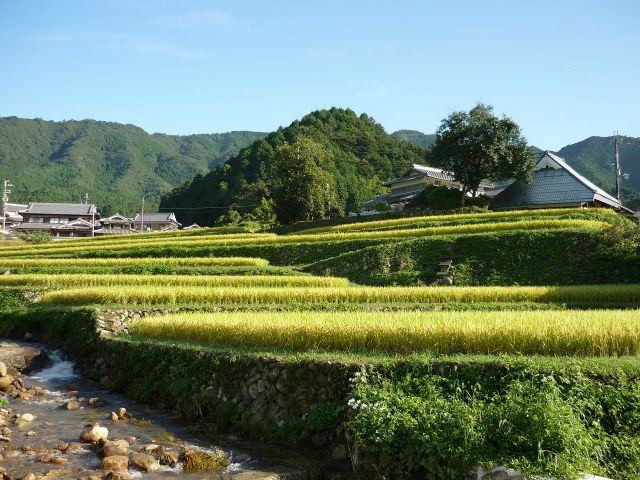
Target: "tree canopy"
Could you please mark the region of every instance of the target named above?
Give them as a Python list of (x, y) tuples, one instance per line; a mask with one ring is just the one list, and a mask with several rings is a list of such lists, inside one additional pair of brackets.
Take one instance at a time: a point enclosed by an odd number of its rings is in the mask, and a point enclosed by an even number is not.
[[(292, 145), (299, 139), (306, 138), (321, 147), (322, 161), (316, 165), (332, 179), (329, 184), (334, 186), (336, 199), (331, 208), (339, 212), (353, 211), (361, 203), (384, 191), (382, 181), (404, 174), (412, 163), (428, 163), (428, 153), (424, 149), (388, 135), (380, 125), (367, 115), (358, 115), (347, 109), (332, 108), (313, 112), (285, 128), (281, 128), (243, 149), (234, 157), (205, 175), (198, 175), (189, 183), (175, 189), (163, 197), (161, 207), (165, 209), (180, 207), (180, 222), (187, 224), (195, 222), (201, 225), (209, 225), (231, 205), (236, 205), (239, 212), (244, 214), (253, 210), (263, 198), (274, 199), (277, 204), (276, 192), (280, 183), (274, 164), (278, 148), (286, 143)], [(187, 210), (197, 206), (212, 206), (217, 208), (209, 210)], [(279, 209), (279, 217), (284, 214)]]
[(336, 181), (323, 167), (327, 168), (332, 160), (327, 152), (319, 143), (304, 137), (299, 137), (293, 144), (285, 143), (277, 148), (272, 167), (275, 181), (273, 191), (276, 207), (276, 213), (279, 221), (284, 224), (294, 223), (300, 221), (311, 221), (327, 218), (333, 210), (338, 214), (343, 213), (337, 199), (336, 186)]
[(496, 181), (512, 178), (522, 181), (531, 181), (535, 165), (534, 153), (521, 133), (519, 126), (511, 119), (505, 116), (499, 118), (494, 115), (492, 107), (479, 103), (468, 112), (459, 111), (453, 113), (443, 120), (437, 131), (437, 137), (431, 152), (434, 158), (444, 170), (448, 171), (463, 185), (462, 198), (463, 206), (467, 192), (476, 194), (482, 180)]

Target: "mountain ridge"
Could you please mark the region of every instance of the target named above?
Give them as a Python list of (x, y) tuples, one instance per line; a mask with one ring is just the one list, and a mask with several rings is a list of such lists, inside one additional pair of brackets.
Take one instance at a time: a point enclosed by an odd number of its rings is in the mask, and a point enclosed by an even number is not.
[[(149, 210), (158, 207), (162, 197), (195, 181), (203, 186), (208, 174), (259, 140), (272, 136), (272, 144), (258, 144), (268, 150), (287, 137), (283, 132), (292, 125), (297, 129), (314, 129), (313, 125), (302, 122), (307, 116), (273, 132), (230, 131), (225, 133), (178, 135), (162, 133), (149, 133), (136, 125), (90, 119), (57, 121), (11, 117), (0, 117), (0, 180), (9, 179), (14, 185), (11, 202), (23, 203), (32, 201), (81, 202), (85, 192), (90, 192), (90, 199), (106, 215), (115, 213), (132, 214), (137, 212), (144, 193)], [(613, 136), (592, 136), (555, 151), (578, 171), (610, 193), (615, 195), (615, 180), (613, 168)], [(362, 139), (334, 132), (343, 144), (331, 147), (339, 149), (345, 148), (355, 164), (362, 163), (373, 135), (383, 139), (382, 134), (399, 141), (428, 150), (435, 140), (435, 135), (407, 129), (388, 133), (370, 117), (360, 115), (371, 124), (362, 130)], [(631, 174), (621, 181), (622, 201), (631, 208), (640, 210), (640, 138), (622, 137), (620, 155), (623, 172)], [(378, 171), (370, 171), (368, 175), (397, 175), (387, 153)], [(209, 205), (212, 201), (203, 193), (203, 205)], [(355, 121), (355, 113), (346, 124)], [(373, 187), (362, 187), (373, 192)], [(412, 154), (416, 158), (427, 158)]]
[(16, 117), (0, 117), (0, 178), (10, 179), (14, 186), (10, 201), (17, 202), (37, 201), (79, 202), (86, 191), (90, 193), (90, 199), (105, 214), (115, 213), (132, 214), (137, 210), (144, 194), (151, 209), (157, 206), (163, 194), (199, 173), (205, 173), (237, 153), (242, 148), (263, 137), (265, 133), (245, 131), (181, 136), (156, 133), (151, 135), (136, 125), (94, 120), (69, 120), (58, 122), (39, 119), (24, 119)]

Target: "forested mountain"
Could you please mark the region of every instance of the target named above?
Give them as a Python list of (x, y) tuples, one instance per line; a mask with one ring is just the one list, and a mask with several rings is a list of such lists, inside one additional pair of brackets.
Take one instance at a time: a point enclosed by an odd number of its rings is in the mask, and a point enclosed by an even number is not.
[(7, 117), (0, 119), (0, 180), (9, 179), (14, 185), (11, 202), (42, 201), (79, 202), (86, 191), (103, 214), (119, 212), (129, 214), (138, 210), (143, 193), (151, 209), (158, 205), (161, 195), (199, 173), (204, 173), (219, 165), (264, 134), (252, 132), (237, 132), (183, 136), (157, 134), (151, 135), (136, 126), (90, 120), (58, 122)]
[[(378, 193), (382, 190), (381, 182), (405, 172), (411, 163), (426, 163), (428, 154), (426, 150), (388, 135), (381, 126), (365, 114), (358, 116), (351, 110), (332, 108), (311, 113), (285, 128), (281, 128), (240, 151), (238, 155), (205, 175), (196, 175), (194, 179), (175, 189), (162, 198), (161, 207), (165, 209), (179, 208), (177, 214), (183, 224), (196, 222), (202, 225), (209, 225), (231, 205), (238, 205), (239, 211), (244, 212), (259, 204), (262, 198), (272, 197), (274, 182), (272, 164), (277, 147), (286, 142), (291, 143), (303, 136), (322, 146), (330, 160), (328, 164), (322, 166), (334, 182), (340, 209), (347, 211)], [(185, 210), (196, 207), (200, 210)]]
[(419, 131), (413, 130), (399, 130), (390, 134), (396, 138), (407, 141), (413, 144), (421, 147), (425, 149), (429, 150), (435, 141), (437, 135), (433, 134), (426, 134)]
[[(578, 171), (610, 193), (615, 195), (614, 148), (614, 137), (602, 137), (592, 136), (580, 142), (566, 146), (559, 150), (558, 154), (565, 159)], [(621, 137), (620, 151), (620, 161), (623, 172), (629, 174), (628, 179), (621, 179), (622, 202), (627, 206), (636, 210), (640, 210), (640, 138), (628, 137)]]

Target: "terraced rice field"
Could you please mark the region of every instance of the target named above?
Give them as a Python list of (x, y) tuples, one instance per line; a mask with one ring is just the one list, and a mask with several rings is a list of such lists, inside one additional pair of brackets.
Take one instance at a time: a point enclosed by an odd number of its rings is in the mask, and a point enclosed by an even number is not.
[(437, 215), (405, 217), (396, 219), (374, 220), (307, 229), (300, 232), (301, 234), (337, 232), (365, 231), (398, 227), (403, 227), (425, 223), (469, 222), (480, 221), (503, 221), (523, 219), (531, 217), (560, 217), (570, 215), (578, 215), (587, 213), (600, 215), (607, 217), (615, 218), (616, 213), (609, 209), (591, 209), (587, 210), (579, 208), (565, 208), (563, 209), (533, 210), (508, 211), (504, 212), (490, 212), (466, 214)]
[(81, 286), (88, 287), (141, 286), (148, 287), (161, 286), (171, 288), (192, 286), (213, 288), (220, 287), (302, 287), (309, 288), (316, 287), (331, 288), (346, 287), (350, 284), (346, 279), (331, 277), (297, 276), (276, 276), (260, 275), (256, 276), (222, 275), (198, 275), (194, 276), (178, 275), (140, 275), (62, 274), (29, 274), (27, 275), (12, 275), (0, 276), (0, 286), (33, 286), (64, 287)]
[[(354, 240), (396, 242), (425, 237), (469, 235), (537, 230), (597, 232), (610, 227), (616, 215), (607, 209), (562, 209), (551, 210), (414, 217), (354, 223), (305, 231), (289, 235), (243, 233), (231, 228), (74, 240), (34, 246), (26, 245), (0, 247), (0, 265), (10, 274), (0, 276), (0, 286), (40, 289), (42, 305), (169, 305), (192, 308), (225, 306), (250, 310), (236, 313), (175, 315), (136, 322), (135, 333), (150, 338), (294, 349), (367, 349), (404, 353), (413, 351), (590, 355), (636, 355), (639, 318), (636, 310), (583, 311), (417, 312), (415, 307), (451, 304), (577, 304), (595, 307), (614, 305), (630, 307), (640, 304), (640, 285), (467, 287), (375, 287), (356, 285), (342, 278), (306, 275), (291, 267), (273, 267), (263, 258), (229, 256), (189, 256), (189, 249), (204, 255), (208, 247), (255, 247), (256, 257), (264, 246), (282, 245), (293, 250), (307, 244), (329, 245), (333, 242)], [(258, 310), (290, 305), (296, 305), (299, 311), (274, 314)], [(321, 311), (338, 305), (364, 305), (347, 313)], [(366, 312), (375, 305), (400, 310), (387, 313)], [(169, 256), (175, 246), (183, 257)]]
[(100, 266), (114, 267), (127, 266), (152, 265), (197, 266), (251, 266), (256, 267), (267, 266), (270, 262), (259, 258), (237, 257), (138, 257), (118, 257), (116, 258), (39, 258), (35, 259), (11, 258), (5, 258), (0, 260), (0, 266), (5, 267), (58, 267), (71, 266), (75, 267)]
[(99, 245), (77, 242), (70, 244), (63, 242), (32, 247), (0, 249), (0, 257), (17, 257), (63, 255), (74, 255), (99, 250), (103, 253), (110, 252), (116, 253), (138, 248), (148, 249), (170, 247), (194, 248), (199, 247), (248, 246), (284, 244), (296, 245), (304, 243), (352, 240), (389, 240), (417, 238), (442, 235), (465, 235), (522, 230), (564, 230), (569, 229), (600, 230), (611, 226), (606, 222), (595, 220), (572, 219), (566, 220), (549, 218), (542, 220), (537, 220), (472, 224), (412, 229), (328, 233), (318, 234), (304, 234), (280, 236), (271, 234), (217, 235), (202, 236), (190, 238), (177, 238), (158, 240), (147, 238), (139, 240), (103, 242)]
[(602, 310), (598, 311), (476, 312), (270, 312), (240, 312), (176, 314), (159, 317), (148, 317), (137, 320), (129, 327), (132, 334), (153, 339), (186, 341), (211, 344), (251, 347), (269, 347), (290, 350), (335, 350), (349, 352), (367, 350), (399, 353), (432, 352), (443, 354), (501, 354), (607, 356), (640, 355), (640, 310)]
[[(324, 287), (259, 287), (244, 289), (228, 287), (185, 287), (178, 284), (167, 286), (159, 283), (155, 285), (141, 285), (137, 287), (127, 285), (94, 287), (46, 292), (41, 300), (45, 303), (53, 303), (70, 305), (85, 304), (199, 304), (239, 304), (260, 305), (298, 303), (304, 304), (337, 303), (372, 304), (432, 303), (437, 304), (453, 302), (463, 303), (522, 302), (595, 304), (602, 303), (640, 303), (640, 285), (612, 285), (544, 287), (365, 287), (360, 286)], [(71, 282), (75, 276), (69, 276)]]

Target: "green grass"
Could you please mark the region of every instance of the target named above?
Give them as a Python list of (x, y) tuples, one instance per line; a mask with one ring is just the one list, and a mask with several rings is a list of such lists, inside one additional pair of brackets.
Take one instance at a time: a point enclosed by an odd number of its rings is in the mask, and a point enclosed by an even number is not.
[(442, 354), (519, 354), (534, 355), (617, 356), (638, 355), (640, 351), (640, 310), (602, 310), (597, 311), (475, 312), (277, 312), (189, 313), (144, 318), (134, 321), (128, 328), (133, 335), (152, 338), (252, 347), (272, 347), (298, 351), (302, 350), (373, 351), (408, 353), (427, 351)]
[(293, 287), (270, 288), (264, 287), (248, 288), (163, 286), (143, 286), (91, 287), (47, 292), (43, 295), (42, 302), (72, 305), (83, 304), (229, 304), (263, 304), (296, 303), (306, 304), (323, 303), (362, 303), (366, 304), (427, 303), (450, 303), (534, 302), (541, 303), (583, 303), (587, 304), (610, 303), (638, 303), (640, 299), (640, 285), (614, 285), (535, 287), (369, 287), (355, 286), (343, 288), (319, 287), (315, 288)]

